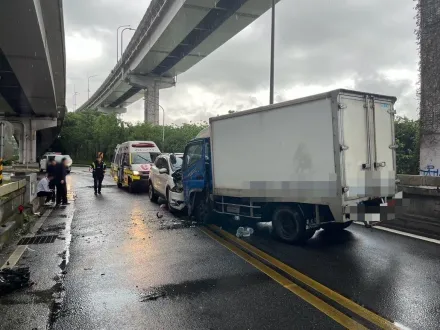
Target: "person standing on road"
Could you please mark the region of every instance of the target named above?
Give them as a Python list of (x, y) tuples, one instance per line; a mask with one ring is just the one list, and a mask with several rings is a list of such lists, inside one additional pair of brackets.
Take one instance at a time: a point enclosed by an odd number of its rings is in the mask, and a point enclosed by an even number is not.
[(40, 197), (46, 197), (45, 204), (47, 204), (54, 201), (54, 190), (49, 187), (50, 183), (50, 181), (53, 181), (53, 177), (51, 174), (47, 174), (47, 176), (43, 178), (38, 182), (37, 189), (37, 196)]
[(67, 198), (67, 186), (66, 182), (67, 170), (67, 163), (66, 165), (67, 159), (63, 157), (60, 164), (57, 164), (56, 169), (56, 173), (55, 180), (57, 192), (56, 197), (56, 206), (59, 206), (60, 204), (65, 205), (69, 205)]
[(49, 177), (51, 178), (49, 182), (49, 188), (54, 191), (52, 198), (52, 202), (55, 202), (55, 188), (56, 184), (55, 182), (56, 170), (56, 166), (57, 164), (54, 156), (50, 157), (49, 156), (47, 168), (46, 170), (48, 179)]
[(93, 174), (94, 184), (94, 195), (101, 194), (102, 182), (103, 181), (106, 169), (106, 165), (104, 161), (103, 160), (103, 153), (99, 151), (98, 156), (94, 162), (92, 164), (90, 168)]

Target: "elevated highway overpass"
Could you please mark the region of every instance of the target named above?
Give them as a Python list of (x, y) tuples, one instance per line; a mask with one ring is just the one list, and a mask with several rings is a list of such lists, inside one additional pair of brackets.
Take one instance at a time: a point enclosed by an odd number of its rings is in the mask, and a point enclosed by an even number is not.
[(220, 0), (216, 1), (196, 0), (152, 0), (148, 9), (121, 58), (104, 82), (89, 100), (82, 105), (78, 110), (93, 109), (109, 113), (113, 112), (124, 113), (127, 106), (145, 96), (144, 109), (144, 121), (159, 124), (159, 89), (175, 86), (177, 76), (188, 70), (238, 33), (271, 8), (272, 0)]
[(62, 0), (2, 0), (0, 4), (0, 119), (13, 123), (14, 129), (14, 135), (18, 141), (20, 153), (20, 163), (35, 163), (38, 155), (44, 152), (53, 142), (59, 133), (66, 110), (65, 102), (66, 90), (66, 69), (64, 29)]

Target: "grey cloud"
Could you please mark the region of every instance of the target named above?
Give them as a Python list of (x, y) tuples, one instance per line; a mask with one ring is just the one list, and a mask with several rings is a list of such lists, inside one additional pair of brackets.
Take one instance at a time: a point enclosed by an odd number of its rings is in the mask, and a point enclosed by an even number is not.
[[(306, 1), (281, 1), (277, 7), (276, 44), (276, 83), (280, 88), (298, 83), (311, 84), (328, 84), (355, 73), (367, 74), (386, 67), (406, 66), (414, 63), (416, 58), (416, 49), (414, 32), (415, 22), (411, 20), (414, 14), (411, 2), (403, 4), (401, 0), (372, 0), (367, 2), (357, 1), (330, 1), (326, 0)], [(262, 87), (268, 88), (269, 68), (269, 35), (270, 17), (267, 13), (252, 26), (252, 37), (239, 35), (191, 70), (183, 75), (180, 80), (205, 85), (216, 90), (224, 90), (225, 85), (251, 92)]]
[[(353, 79), (357, 89), (396, 95), (403, 112), (414, 115), (417, 104), (413, 82), (405, 80), (399, 81), (388, 80), (378, 73), (383, 70), (404, 68), (412, 70), (417, 62), (417, 54), (413, 2), (398, 0), (317, 0), (313, 1), (299, 0), (283, 0), (277, 5), (275, 81), (277, 103), (289, 99), (288, 89), (298, 85), (328, 86), (346, 79)], [(178, 84), (175, 89), (161, 91), (161, 104), (166, 105), (167, 112), (166, 117), (181, 122), (229, 110), (240, 110), (261, 105), (255, 94), (268, 91), (269, 77), (270, 13), (266, 13), (244, 32), (235, 37), (187, 72), (178, 77)], [(77, 31), (85, 35), (91, 35), (103, 41), (106, 56), (91, 63), (75, 64), (68, 65), (69, 73), (80, 77), (86, 76), (86, 72), (103, 74), (99, 79), (104, 80), (114, 64), (114, 31), (117, 26), (125, 23), (137, 25), (150, 1), (122, 0), (103, 1), (69, 0), (65, 9), (67, 33)], [(127, 118), (142, 118), (142, 101), (131, 107)], [(187, 106), (189, 88), (195, 86), (202, 89), (201, 95), (193, 96), (191, 106)], [(205, 104), (204, 93), (218, 95), (212, 104)], [(83, 79), (82, 85), (88, 81)]]

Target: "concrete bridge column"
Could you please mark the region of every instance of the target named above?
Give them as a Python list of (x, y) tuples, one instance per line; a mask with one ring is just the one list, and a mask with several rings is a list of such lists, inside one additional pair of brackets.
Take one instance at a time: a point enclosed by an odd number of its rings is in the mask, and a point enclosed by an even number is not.
[(147, 88), (144, 94), (145, 99), (144, 100), (144, 123), (151, 123), (159, 126), (159, 88), (154, 80)]
[(131, 86), (143, 89), (145, 90), (144, 95), (144, 122), (159, 125), (159, 103), (160, 105), (159, 93), (160, 89), (169, 88), (175, 86), (176, 81), (174, 77), (168, 77), (148, 76), (133, 74), (127, 76), (126, 80)]
[(14, 134), (17, 138), (19, 146), (19, 162), (23, 164), (28, 164), (37, 163), (37, 131), (50, 128), (57, 126), (57, 122), (56, 118), (16, 118), (8, 120), (13, 123), (14, 127)]

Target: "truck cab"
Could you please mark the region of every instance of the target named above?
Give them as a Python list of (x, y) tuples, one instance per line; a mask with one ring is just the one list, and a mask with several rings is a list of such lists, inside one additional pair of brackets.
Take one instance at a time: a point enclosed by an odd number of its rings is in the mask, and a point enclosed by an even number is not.
[(210, 142), (210, 138), (206, 137), (202, 138), (196, 138), (189, 142), (186, 147), (183, 158), (182, 174), (182, 178), (184, 190), (184, 195), (185, 203), (188, 208), (188, 214), (197, 216), (195, 217), (201, 219), (208, 215), (210, 207), (210, 196), (212, 193), (212, 178), (211, 163)]

